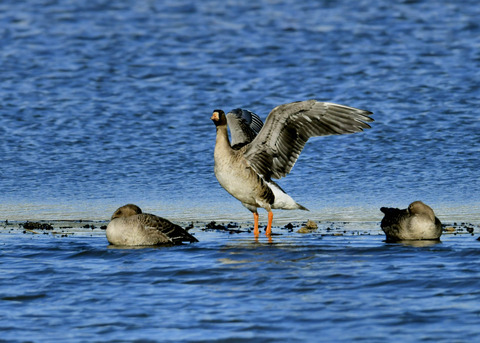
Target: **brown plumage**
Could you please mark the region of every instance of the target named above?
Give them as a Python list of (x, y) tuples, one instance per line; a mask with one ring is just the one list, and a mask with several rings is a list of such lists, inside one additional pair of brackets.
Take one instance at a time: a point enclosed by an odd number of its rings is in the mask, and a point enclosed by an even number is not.
[(411, 203), (407, 209), (389, 208), (383, 207), (380, 209), (385, 215), (381, 222), (381, 229), (385, 232), (387, 242), (393, 242), (407, 240), (438, 240), (442, 233), (442, 225), (439, 219), (436, 217), (432, 208), (420, 201), (416, 201)]
[[(337, 134), (344, 134), (358, 132), (371, 127), (366, 123), (374, 120), (370, 118), (371, 112), (336, 104), (308, 100), (278, 106), (270, 112), (263, 127), (258, 123), (260, 119), (254, 114), (248, 111), (236, 109), (226, 115), (222, 110), (215, 110), (211, 118), (216, 125), (217, 133), (214, 155), (215, 165), (215, 174), (220, 184), (254, 214), (255, 228), (255, 235), (258, 235), (258, 207), (265, 208), (269, 213), (269, 218), (266, 234), (271, 236), (271, 224), (273, 216), (271, 209), (307, 209), (297, 203), (272, 180), (281, 178), (289, 173), (306, 143), (310, 137)], [(232, 136), (232, 142), (236, 143), (233, 148), (228, 137), (227, 122)]]
[(152, 214), (142, 213), (141, 209), (137, 206), (132, 204), (128, 204), (116, 210), (112, 216), (111, 220), (107, 227), (106, 233), (107, 239), (111, 244), (127, 246), (132, 245), (148, 245), (171, 244), (181, 244), (184, 242), (198, 242), (198, 240), (181, 227), (165, 219)]

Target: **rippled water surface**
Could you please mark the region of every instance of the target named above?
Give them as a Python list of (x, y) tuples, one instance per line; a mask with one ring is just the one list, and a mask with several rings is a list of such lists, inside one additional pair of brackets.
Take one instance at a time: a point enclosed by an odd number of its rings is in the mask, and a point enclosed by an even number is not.
[[(264, 340), (382, 341), (394, 338), (403, 341), (478, 341), (479, 301), (477, 236), (480, 219), (480, 162), (480, 89), (480, 8), (476, 1), (260, 1), (244, 3), (233, 1), (102, 1), (9, 0), (0, 2), (0, 221), (10, 220), (1, 233), (0, 340), (11, 341), (110, 341), (150, 340), (161, 341)], [(278, 183), (310, 211), (276, 212), (274, 232), (282, 232), (273, 243), (255, 242), (248, 232), (237, 235), (203, 231), (200, 223), (194, 230), (200, 244), (168, 248), (120, 250), (107, 248), (103, 231), (82, 232), (67, 236), (24, 234), (16, 227), (26, 220), (76, 220), (106, 221), (118, 206), (132, 202), (146, 210), (178, 221), (252, 221), (251, 214), (219, 186), (213, 174), (214, 126), (209, 119), (213, 109), (249, 108), (263, 118), (278, 104), (313, 98), (374, 111), (372, 129), (358, 134), (310, 139), (290, 175)], [(405, 207), (418, 198), (431, 205), (443, 223), (474, 223), (475, 235), (447, 235), (441, 244), (424, 247), (385, 244), (379, 228), (381, 206)], [(369, 234), (337, 236), (303, 235), (279, 229), (287, 222), (311, 219), (364, 230)]]
[(480, 338), (479, 321), (480, 280), (477, 266), (480, 262), (479, 242), (469, 235), (444, 235), (442, 243), (418, 246), (385, 243), (378, 230), (365, 229), (360, 232), (334, 230), (335, 234), (299, 234), (280, 231), (271, 245), (262, 237), (256, 243), (250, 233), (233, 234), (193, 230), (201, 243), (170, 248), (114, 249), (108, 247), (102, 233), (76, 233), (68, 237), (14, 233), (2, 233), (0, 268), (0, 304), (2, 340), (9, 342), (36, 341), (107, 341), (111, 342), (142, 341), (257, 341), (261, 342), (298, 341), (380, 342), (391, 341), (473, 342)]

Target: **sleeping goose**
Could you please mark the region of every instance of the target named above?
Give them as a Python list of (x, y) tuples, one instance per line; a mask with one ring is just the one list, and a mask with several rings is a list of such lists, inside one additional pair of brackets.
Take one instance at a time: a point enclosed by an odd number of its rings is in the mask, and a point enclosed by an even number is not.
[(381, 228), (386, 233), (386, 242), (394, 242), (408, 240), (438, 240), (442, 233), (442, 225), (439, 219), (436, 217), (432, 208), (420, 201), (415, 201), (410, 204), (407, 209), (389, 208), (383, 207), (380, 209), (385, 215), (381, 222)]
[[(341, 105), (313, 100), (309, 100), (276, 106), (269, 114), (264, 125), (256, 114), (242, 109), (234, 109), (226, 115), (223, 110), (215, 110), (211, 118), (216, 126), (216, 141), (214, 153), (214, 170), (218, 181), (225, 190), (240, 201), (254, 216), (254, 235), (258, 237), (258, 207), (268, 210), (268, 222), (265, 235), (270, 236), (273, 217), (272, 209), (308, 210), (294, 200), (271, 179), (280, 179), (290, 172), (309, 137), (354, 133), (370, 127), (366, 122), (374, 121), (369, 116), (371, 112)], [(228, 139), (227, 124), (230, 129), (232, 142)]]
[(198, 240), (181, 227), (176, 225), (165, 219), (152, 214), (142, 213), (141, 209), (137, 206), (132, 204), (128, 204), (117, 209), (112, 216), (106, 230), (107, 239), (112, 245), (133, 246), (141, 246), (165, 244), (182, 244), (182, 242), (198, 242)]

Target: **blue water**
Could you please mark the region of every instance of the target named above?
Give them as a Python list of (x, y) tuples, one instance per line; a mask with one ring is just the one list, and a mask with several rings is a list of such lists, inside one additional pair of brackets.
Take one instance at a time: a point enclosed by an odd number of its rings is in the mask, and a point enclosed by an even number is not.
[[(478, 274), (472, 266), (478, 261), (476, 240), (470, 236), (450, 236), (442, 245), (425, 248), (385, 245), (378, 230), (381, 206), (405, 207), (413, 200), (424, 200), (444, 223), (480, 221), (479, 179), (480, 109), (480, 8), (476, 1), (259, 1), (248, 3), (229, 1), (99, 1), (0, 1), (0, 220), (107, 220), (116, 208), (132, 201), (143, 209), (177, 221), (252, 221), (251, 214), (219, 186), (213, 174), (214, 126), (209, 119), (213, 109), (248, 108), (264, 118), (272, 108), (282, 103), (313, 98), (374, 111), (373, 128), (359, 134), (311, 139), (290, 174), (278, 183), (310, 211), (275, 211), (274, 233), (286, 222), (312, 220), (355, 223), (377, 234), (318, 240), (285, 233), (272, 245), (255, 244), (249, 234), (215, 236), (195, 228), (200, 244), (188, 247), (123, 251), (108, 249), (103, 233), (60, 240), (51, 235), (23, 235), (21, 231), (1, 234), (2, 340), (82, 341), (165, 340), (263, 339), (272, 341), (316, 338), (372, 341), (398, 337), (405, 341), (471, 341), (479, 336), (473, 325), (478, 319)], [(233, 258), (234, 264), (221, 262)]]
[(342, 236), (288, 233), (275, 237), (272, 245), (262, 239), (256, 244), (250, 235), (195, 231), (200, 243), (182, 247), (134, 249), (107, 249), (105, 238), (99, 234), (77, 234), (64, 238), (42, 235), (2, 234), (0, 269), (0, 329), (2, 342), (158, 342), (241, 342), (245, 341), (266, 342), (353, 342), (420, 342), (473, 342), (480, 340), (479, 321), (480, 278), (477, 266), (480, 262), (479, 243), (470, 236), (445, 235), (441, 244), (423, 247), (384, 243), (381, 235), (347, 234)]

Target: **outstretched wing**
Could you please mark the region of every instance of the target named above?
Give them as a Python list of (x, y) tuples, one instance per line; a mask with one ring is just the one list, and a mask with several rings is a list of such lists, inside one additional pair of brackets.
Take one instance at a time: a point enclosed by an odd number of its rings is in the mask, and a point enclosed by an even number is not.
[(138, 219), (141, 224), (148, 230), (155, 230), (159, 234), (163, 235), (170, 241), (175, 244), (178, 244), (185, 241), (192, 242), (198, 242), (198, 240), (181, 227), (173, 223), (168, 220), (152, 214), (144, 213), (138, 215)]
[(262, 129), (263, 123), (259, 116), (252, 112), (248, 110), (238, 108), (231, 111), (226, 115), (227, 121), (228, 126), (230, 130), (232, 143), (231, 144), (232, 148), (236, 150), (252, 141), (260, 131)]
[(278, 106), (271, 111), (261, 131), (246, 148), (244, 156), (255, 170), (267, 179), (274, 178), (278, 179), (286, 175), (290, 172), (309, 137), (342, 134), (355, 133), (371, 127), (366, 123), (374, 121), (369, 116), (371, 112), (341, 105), (313, 100), (295, 102)]

